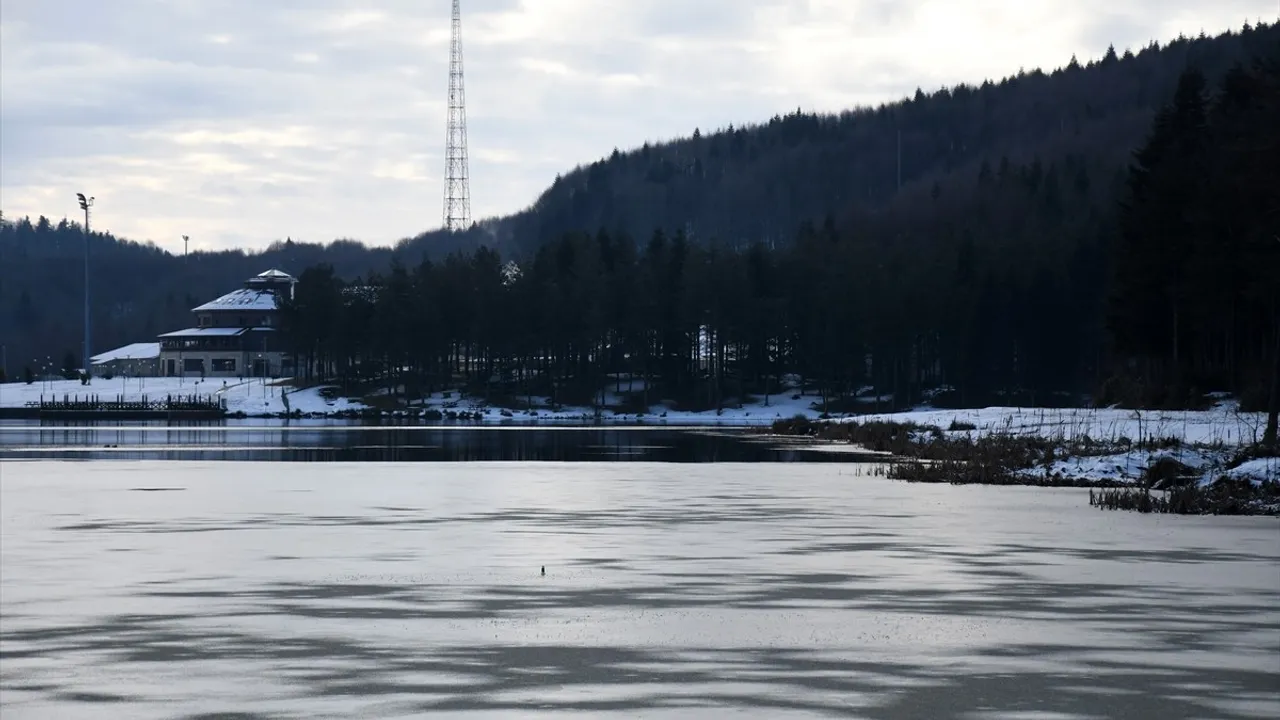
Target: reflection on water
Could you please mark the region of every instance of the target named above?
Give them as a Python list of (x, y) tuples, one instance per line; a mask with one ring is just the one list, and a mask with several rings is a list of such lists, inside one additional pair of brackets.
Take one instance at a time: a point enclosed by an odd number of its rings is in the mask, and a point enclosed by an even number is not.
[(765, 437), (742, 430), (656, 427), (636, 428), (574, 426), (550, 427), (389, 426), (334, 423), (216, 423), (178, 425), (134, 423), (42, 426), (37, 423), (0, 424), (0, 459), (214, 460), (320, 462), (388, 461), (395, 462), (448, 461), (547, 461), (570, 462), (621, 461), (696, 462), (846, 462), (870, 459), (868, 455), (835, 455), (817, 452), (809, 442)]
[(0, 487), (0, 616), (0, 704), (3, 717), (256, 718), (573, 715), (630, 717), (1045, 718), (1255, 718), (1280, 716), (1280, 552), (1273, 518), (1148, 517), (1092, 511), (1076, 490), (920, 486), (868, 477), (860, 465), (444, 464), (8, 463)]

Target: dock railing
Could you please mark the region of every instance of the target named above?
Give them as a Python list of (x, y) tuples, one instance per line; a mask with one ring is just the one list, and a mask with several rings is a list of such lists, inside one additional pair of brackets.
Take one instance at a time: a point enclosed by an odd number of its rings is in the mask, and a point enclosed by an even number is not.
[(227, 409), (226, 399), (218, 395), (167, 395), (162, 398), (145, 397), (127, 398), (121, 395), (105, 398), (99, 395), (78, 396), (65, 395), (61, 398), (41, 396), (40, 400), (27, 402), (26, 407), (49, 413), (197, 413), (205, 414), (225, 413)]

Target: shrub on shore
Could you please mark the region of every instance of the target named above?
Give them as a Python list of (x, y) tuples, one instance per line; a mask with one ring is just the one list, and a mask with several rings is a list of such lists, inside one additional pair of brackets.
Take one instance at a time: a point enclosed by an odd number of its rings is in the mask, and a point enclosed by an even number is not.
[(1275, 514), (1280, 511), (1280, 483), (1270, 481), (1257, 484), (1252, 482), (1224, 478), (1209, 485), (1189, 483), (1163, 491), (1153, 491), (1144, 487), (1130, 487), (1110, 489), (1090, 490), (1090, 505), (1103, 510), (1127, 510), (1141, 513), (1178, 514), (1246, 515)]
[(889, 452), (894, 454), (913, 456), (923, 447), (919, 442), (921, 436), (926, 435), (939, 440), (942, 436), (940, 429), (908, 423), (879, 422), (859, 423), (837, 423), (809, 420), (801, 415), (787, 420), (776, 421), (771, 428), (772, 433), (780, 435), (810, 437), (824, 441), (856, 444), (877, 452)]

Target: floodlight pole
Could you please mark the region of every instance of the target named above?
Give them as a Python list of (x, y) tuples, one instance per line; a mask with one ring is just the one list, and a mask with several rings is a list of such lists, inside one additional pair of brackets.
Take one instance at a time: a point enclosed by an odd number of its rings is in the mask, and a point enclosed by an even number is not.
[(84, 237), (84, 329), (83, 357), (83, 371), (86, 382), (91, 382), (91, 363), (90, 359), (91, 345), (89, 260), (90, 228), (90, 209), (94, 203), (94, 197), (87, 197), (82, 193), (77, 193), (80, 208), (84, 211), (85, 216)]

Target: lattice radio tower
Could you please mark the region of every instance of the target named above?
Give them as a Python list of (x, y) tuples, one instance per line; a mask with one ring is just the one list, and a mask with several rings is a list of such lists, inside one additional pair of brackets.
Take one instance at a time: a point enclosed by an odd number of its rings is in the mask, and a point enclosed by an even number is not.
[(449, 231), (463, 231), (468, 229), (471, 223), (466, 119), (461, 26), (460, 0), (453, 0), (448, 102), (446, 164), (444, 198), (444, 228)]

